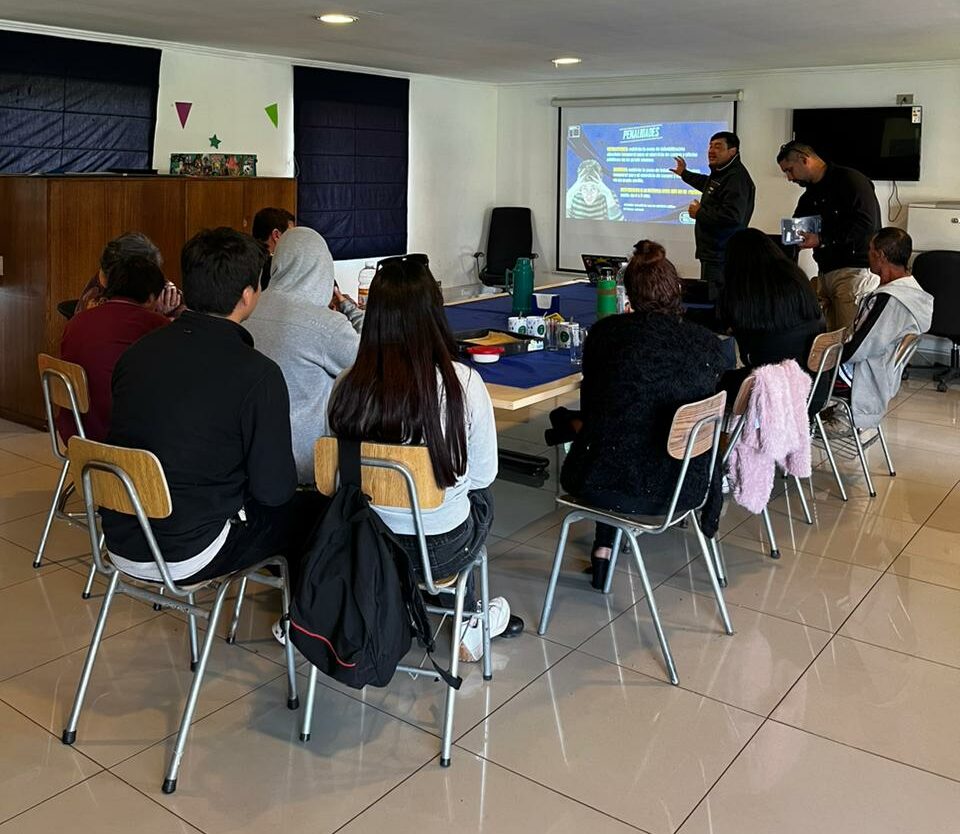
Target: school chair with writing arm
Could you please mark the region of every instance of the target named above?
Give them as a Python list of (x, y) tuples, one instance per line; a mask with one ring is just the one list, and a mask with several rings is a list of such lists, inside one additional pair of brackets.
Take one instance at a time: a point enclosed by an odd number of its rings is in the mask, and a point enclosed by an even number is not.
[[(68, 444), (70, 464), (80, 480), (96, 566), (107, 578), (107, 587), (82, 671), (73, 705), (61, 739), (66, 745), (75, 743), (81, 710), (112, 602), (118, 593), (158, 606), (177, 610), (188, 615), (188, 630), (193, 678), (180, 723), (177, 737), (162, 786), (163, 793), (170, 794), (176, 790), (179, 769), (226, 594), (235, 580), (244, 578), (282, 590), (282, 622), (289, 623), (290, 588), (286, 558), (278, 555), (237, 572), (189, 585), (173, 579), (152, 530), (151, 521), (169, 517), (173, 508), (167, 481), (159, 460), (150, 451), (115, 447), (74, 436)], [(97, 546), (96, 513), (102, 508), (135, 516), (148, 546), (161, 580), (155, 582), (131, 577), (118, 570), (107, 555), (103, 556)], [(286, 652), (289, 709), (297, 709), (299, 705), (292, 642), (286, 639)], [(196, 602), (195, 594), (205, 588), (216, 592), (209, 609)], [(197, 618), (206, 619), (208, 624), (202, 647), (198, 650)], [(276, 566), (280, 575), (276, 577), (257, 573), (264, 566)]]
[[(61, 442), (55, 420), (54, 407), (70, 410), (78, 436), (85, 437), (82, 415), (89, 410), (89, 390), (85, 369), (80, 365), (42, 353), (37, 358), (48, 431), (53, 455), (61, 464), (58, 482), (54, 492), (33, 563), (34, 568), (40, 568), (53, 523), (55, 519), (77, 527), (86, 527), (86, 513), (66, 511), (66, 504), (75, 490), (75, 484), (72, 480), (68, 482), (69, 461)], [(93, 560), (82, 595), (83, 599), (89, 599), (96, 572), (96, 564)]]
[[(680, 471), (667, 511), (663, 516), (638, 516), (592, 507), (569, 495), (557, 496), (557, 504), (570, 509), (563, 521), (538, 629), (541, 636), (546, 634), (552, 613), (553, 603), (570, 525), (578, 521), (587, 520), (604, 523), (617, 528), (603, 593), (609, 593), (622, 537), (626, 536), (635, 559), (646, 599), (671, 684), (678, 685), (679, 679), (660, 618), (638, 540), (641, 535), (658, 535), (688, 520), (696, 533), (726, 634), (734, 634), (724, 600), (714, 560), (696, 515), (706, 501), (719, 455), (719, 441), (724, 415), (726, 392), (720, 392), (706, 399), (681, 406), (675, 413), (667, 442), (667, 451), (670, 457), (680, 462)], [(702, 455), (709, 455), (709, 467), (703, 496), (695, 507), (678, 512), (677, 505), (686, 480), (691, 460)]]
[[(468, 625), (474, 612), (465, 612), (466, 587), (468, 578), (475, 567), (479, 569), (483, 647), (482, 668), (484, 680), (492, 680), (492, 661), (490, 648), (489, 583), (486, 546), (481, 546), (474, 561), (454, 576), (435, 578), (430, 565), (421, 511), (438, 508), (443, 503), (444, 489), (437, 485), (427, 447), (364, 442), (361, 446), (361, 488), (374, 505), (411, 510), (420, 552), (420, 591), (427, 594), (454, 596), (449, 674), (455, 680), (459, 672), (459, 646), (463, 636), (462, 626)], [(324, 437), (317, 440), (315, 446), (315, 475), (318, 492), (330, 496), (337, 490), (338, 452), (336, 437)], [(446, 767), (450, 765), (457, 688), (448, 684), (443, 717), (440, 765)], [(301, 741), (309, 741), (318, 669), (311, 665), (301, 736)], [(396, 672), (438, 679), (436, 671), (431, 667), (400, 664)], [(447, 617), (452, 610), (427, 604), (427, 612)]]

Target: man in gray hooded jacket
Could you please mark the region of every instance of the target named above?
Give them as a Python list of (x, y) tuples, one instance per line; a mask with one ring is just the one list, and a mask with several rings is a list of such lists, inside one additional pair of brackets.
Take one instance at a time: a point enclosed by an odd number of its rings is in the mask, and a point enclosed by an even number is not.
[(899, 390), (902, 371), (895, 366), (894, 357), (904, 335), (925, 333), (931, 325), (934, 298), (924, 291), (910, 273), (907, 266), (912, 250), (912, 240), (906, 232), (896, 227), (885, 227), (870, 239), (868, 254), (871, 272), (880, 276), (880, 286), (864, 299), (859, 308), (852, 337), (844, 347), (840, 378), (850, 386), (851, 407), (856, 427), (860, 429), (873, 428), (879, 424), (886, 411), (889, 402)]
[[(278, 240), (272, 261), (270, 290), (262, 295), (256, 310), (244, 325), (254, 338), (257, 349), (280, 365), (289, 391), (293, 450), (300, 483), (314, 483), (313, 449), (315, 440), (327, 434), (327, 405), (336, 377), (355, 362), (364, 313), (349, 299), (334, 290), (334, 261), (322, 236), (309, 227), (294, 227), (285, 232)], [(330, 308), (332, 298), (337, 309)]]

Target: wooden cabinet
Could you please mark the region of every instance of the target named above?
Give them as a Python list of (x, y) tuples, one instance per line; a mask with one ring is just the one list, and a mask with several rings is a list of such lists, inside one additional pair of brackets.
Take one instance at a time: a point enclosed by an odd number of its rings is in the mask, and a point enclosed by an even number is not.
[(256, 210), (269, 205), (296, 211), (296, 182), (292, 179), (273, 178), (87, 177), (32, 177), (0, 176), (0, 204), (4, 213), (0, 228), (0, 357), (0, 417), (40, 427), (45, 423), (35, 356), (42, 351), (57, 355), (65, 321), (56, 311), (57, 302), (76, 297), (96, 271), (104, 244), (121, 233), (139, 230), (152, 239), (163, 255), (165, 276), (180, 284), (180, 252), (184, 243), (200, 229), (226, 225), (249, 233)]

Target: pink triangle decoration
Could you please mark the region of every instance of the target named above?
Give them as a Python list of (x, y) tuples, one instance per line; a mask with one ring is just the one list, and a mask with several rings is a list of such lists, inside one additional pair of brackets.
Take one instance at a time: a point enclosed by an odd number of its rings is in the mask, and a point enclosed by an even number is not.
[(192, 102), (176, 102), (175, 104), (179, 120), (182, 128), (184, 129), (192, 107)]

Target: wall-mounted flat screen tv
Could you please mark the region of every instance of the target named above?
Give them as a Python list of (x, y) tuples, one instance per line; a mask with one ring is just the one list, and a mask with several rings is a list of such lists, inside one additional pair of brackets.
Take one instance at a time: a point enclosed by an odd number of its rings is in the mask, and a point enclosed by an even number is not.
[(827, 161), (857, 169), (872, 180), (899, 181), (919, 181), (920, 175), (922, 108), (913, 106), (799, 109), (793, 111), (793, 137), (810, 145)]

